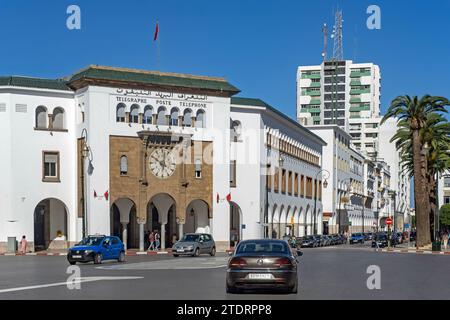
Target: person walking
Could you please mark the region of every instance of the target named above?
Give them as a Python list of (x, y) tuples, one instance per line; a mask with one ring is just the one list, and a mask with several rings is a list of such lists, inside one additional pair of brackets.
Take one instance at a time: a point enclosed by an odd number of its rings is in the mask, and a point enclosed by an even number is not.
[(447, 249), (448, 244), (449, 236), (448, 232), (444, 232), (443, 236), (442, 237), (443, 242), (444, 250), (448, 250)]
[(155, 236), (154, 232), (150, 232), (149, 237), (149, 242), (150, 244), (148, 248), (148, 251), (153, 250), (151, 251), (155, 250)]
[(159, 250), (160, 242), (160, 236), (157, 230), (155, 230), (154, 238), (155, 242), (155, 249), (156, 251)]
[(20, 242), (19, 253), (23, 255), (25, 255), (27, 252), (28, 243), (26, 239), (26, 236), (24, 235), (21, 240)]

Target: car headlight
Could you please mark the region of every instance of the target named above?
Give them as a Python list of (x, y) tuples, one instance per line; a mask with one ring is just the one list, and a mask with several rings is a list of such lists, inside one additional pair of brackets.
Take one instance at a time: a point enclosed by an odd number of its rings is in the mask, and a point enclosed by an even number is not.
[(193, 250), (194, 247), (192, 245), (187, 247), (189, 251), (190, 250)]
[(94, 250), (86, 250), (85, 253), (87, 255), (91, 254), (93, 251)]

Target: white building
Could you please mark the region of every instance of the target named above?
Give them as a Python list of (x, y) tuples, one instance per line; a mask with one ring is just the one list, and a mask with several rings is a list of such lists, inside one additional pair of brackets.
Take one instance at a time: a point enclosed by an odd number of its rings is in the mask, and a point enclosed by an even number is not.
[(369, 63), (357, 64), (350, 60), (345, 61), (326, 61), (317, 66), (302, 66), (298, 68), (297, 77), (297, 115), (300, 123), (307, 125), (321, 125), (336, 124), (348, 131), (350, 124), (359, 124), (363, 118), (371, 118), (380, 114), (381, 79), (379, 66)]
[[(226, 249), (240, 239), (259, 238), (277, 231), (276, 237), (281, 237), (287, 232), (301, 234), (312, 231), (313, 203), (318, 217), (322, 208), (318, 193), (311, 193), (313, 185), (320, 186), (321, 176), (314, 180), (322, 162), (322, 140), (275, 109), (258, 100), (231, 98), (240, 91), (222, 78), (216, 78), (95, 66), (91, 66), (64, 80), (54, 80), (19, 77), (0, 77), (0, 142), (6, 151), (0, 159), (0, 165), (8, 169), (0, 183), (0, 251), (5, 251), (8, 238), (27, 236), (31, 249), (60, 249), (80, 240), (84, 234), (109, 234), (121, 236), (128, 247), (144, 250), (145, 232), (157, 229), (162, 235), (162, 247), (169, 246), (173, 235), (178, 237), (188, 232), (211, 232), (216, 241), (218, 250)], [(268, 197), (266, 190), (267, 164), (282, 168), (270, 176)]]
[(366, 177), (364, 174), (364, 162), (366, 161), (363, 155), (352, 148), (351, 143), (351, 136), (344, 130), (336, 125), (315, 125), (308, 128), (314, 133), (321, 137), (327, 144), (324, 148), (323, 155), (324, 159), (329, 159), (323, 162), (323, 168), (327, 173), (328, 186), (323, 188), (324, 224), (329, 233), (350, 232), (372, 231), (376, 221), (370, 201), (363, 202), (367, 194)]

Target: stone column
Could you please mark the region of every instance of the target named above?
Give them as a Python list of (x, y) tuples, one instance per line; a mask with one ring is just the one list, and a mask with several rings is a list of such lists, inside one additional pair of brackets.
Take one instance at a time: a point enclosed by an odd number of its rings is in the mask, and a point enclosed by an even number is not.
[(127, 249), (127, 231), (128, 231), (127, 229), (128, 223), (122, 223), (123, 230), (122, 233), (122, 241), (124, 245), (125, 249), (126, 251)]
[(179, 222), (178, 227), (179, 239), (180, 239), (182, 238), (184, 234), (183, 235), (183, 230), (184, 224), (180, 223)]
[(165, 237), (166, 239), (165, 234), (166, 233), (165, 230), (166, 224), (161, 224), (161, 234), (160, 238), (161, 246), (161, 250), (165, 250), (166, 249), (165, 240), (166, 242)]
[(140, 241), (139, 242), (139, 250), (140, 252), (144, 252), (145, 251), (145, 247), (144, 230), (144, 223), (139, 223), (139, 237)]

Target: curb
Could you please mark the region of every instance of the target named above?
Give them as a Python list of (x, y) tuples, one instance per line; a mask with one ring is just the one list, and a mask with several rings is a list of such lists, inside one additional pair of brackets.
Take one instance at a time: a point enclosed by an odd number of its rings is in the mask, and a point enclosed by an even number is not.
[(437, 251), (421, 250), (416, 250), (396, 249), (375, 249), (375, 252), (392, 253), (406, 253), (423, 254), (442, 255), (450, 255), (450, 252)]
[[(0, 256), (7, 256), (11, 257), (16, 256), (16, 257), (25, 256), (67, 256), (67, 253), (28, 253), (24, 254), (14, 253), (0, 253)], [(171, 253), (167, 251), (153, 252), (133, 252), (127, 251), (125, 256), (140, 256), (161, 255), (166, 255)]]

